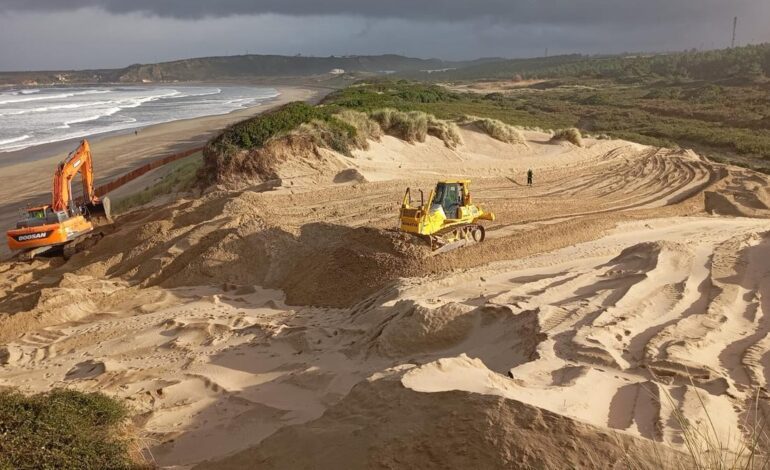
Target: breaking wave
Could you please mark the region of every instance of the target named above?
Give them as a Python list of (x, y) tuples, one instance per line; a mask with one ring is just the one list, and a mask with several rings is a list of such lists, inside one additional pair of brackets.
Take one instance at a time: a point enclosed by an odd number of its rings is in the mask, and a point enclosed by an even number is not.
[(37, 145), (93, 135), (126, 130), (161, 123), (212, 115), (223, 114), (255, 105), (263, 101), (278, 96), (277, 89), (231, 86), (225, 87), (197, 86), (119, 86), (115, 87), (85, 88), (61, 87), (13, 90), (0, 93), (0, 152), (14, 151)]

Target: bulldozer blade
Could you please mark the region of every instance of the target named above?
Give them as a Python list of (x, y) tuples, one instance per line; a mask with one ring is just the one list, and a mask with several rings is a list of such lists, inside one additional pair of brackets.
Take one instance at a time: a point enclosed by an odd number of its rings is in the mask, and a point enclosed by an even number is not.
[(89, 219), (98, 224), (108, 223), (112, 223), (111, 212), (111, 203), (109, 198), (104, 196), (99, 203), (93, 204), (90, 203), (86, 205), (87, 210), (89, 215)]
[(463, 247), (472, 243), (468, 240), (458, 240), (444, 245), (432, 251), (431, 255), (436, 255), (449, 252)]

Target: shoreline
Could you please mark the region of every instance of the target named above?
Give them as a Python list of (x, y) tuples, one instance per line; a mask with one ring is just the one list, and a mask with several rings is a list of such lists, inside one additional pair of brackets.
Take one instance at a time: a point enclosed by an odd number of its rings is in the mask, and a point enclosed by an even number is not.
[[(88, 138), (92, 148), (97, 186), (105, 183), (143, 164), (166, 155), (205, 145), (207, 141), (227, 126), (254, 116), (292, 101), (318, 102), (329, 91), (311, 86), (286, 86), (274, 85), (280, 96), (266, 100), (255, 106), (227, 113), (155, 124), (139, 129), (139, 133), (117, 131)], [(51, 189), (51, 179), (59, 162), (67, 153), (76, 147), (81, 138), (27, 148), (17, 151), (6, 162), (0, 162), (0, 171), (3, 183), (0, 187), (0, 227), (4, 231), (15, 226), (19, 210), (30, 204), (47, 202)], [(0, 251), (0, 258), (5, 258), (9, 251), (3, 242)]]
[[(269, 105), (275, 101), (282, 101), (283, 91), (303, 88), (312, 89), (312, 87), (304, 87), (282, 86), (272, 86), (277, 91), (278, 96), (267, 98), (255, 105), (240, 109), (233, 110), (225, 113), (208, 115), (150, 124), (144, 126), (97, 133), (90, 136), (76, 137), (32, 146), (17, 150), (0, 152), (0, 169), (18, 164), (46, 158), (54, 154), (66, 154), (76, 147), (82, 139), (87, 138), (91, 144), (114, 137), (134, 135), (134, 131), (142, 132), (153, 129), (158, 126), (164, 126), (169, 124), (208, 119), (222, 118), (224, 120), (231, 116), (241, 117), (245, 119), (254, 115), (253, 111)], [(227, 84), (219, 83), (206, 84), (214, 87), (215, 85), (227, 86)], [(183, 85), (194, 86), (198, 83), (192, 82)], [(138, 84), (135, 86), (143, 86)]]

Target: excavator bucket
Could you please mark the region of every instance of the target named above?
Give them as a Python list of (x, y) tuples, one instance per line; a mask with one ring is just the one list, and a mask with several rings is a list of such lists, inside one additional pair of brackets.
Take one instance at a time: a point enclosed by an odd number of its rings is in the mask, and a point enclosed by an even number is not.
[(88, 213), (88, 219), (92, 221), (95, 225), (100, 225), (112, 222), (111, 213), (111, 206), (110, 199), (105, 196), (95, 203), (86, 203), (86, 209)]

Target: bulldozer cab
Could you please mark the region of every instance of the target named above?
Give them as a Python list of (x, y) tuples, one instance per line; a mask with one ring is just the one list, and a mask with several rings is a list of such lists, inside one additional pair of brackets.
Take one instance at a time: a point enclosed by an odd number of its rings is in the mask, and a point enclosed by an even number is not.
[(467, 190), (464, 182), (439, 182), (435, 190), (431, 208), (431, 212), (441, 208), (448, 219), (457, 219), (461, 217), (461, 207), (467, 204)]

